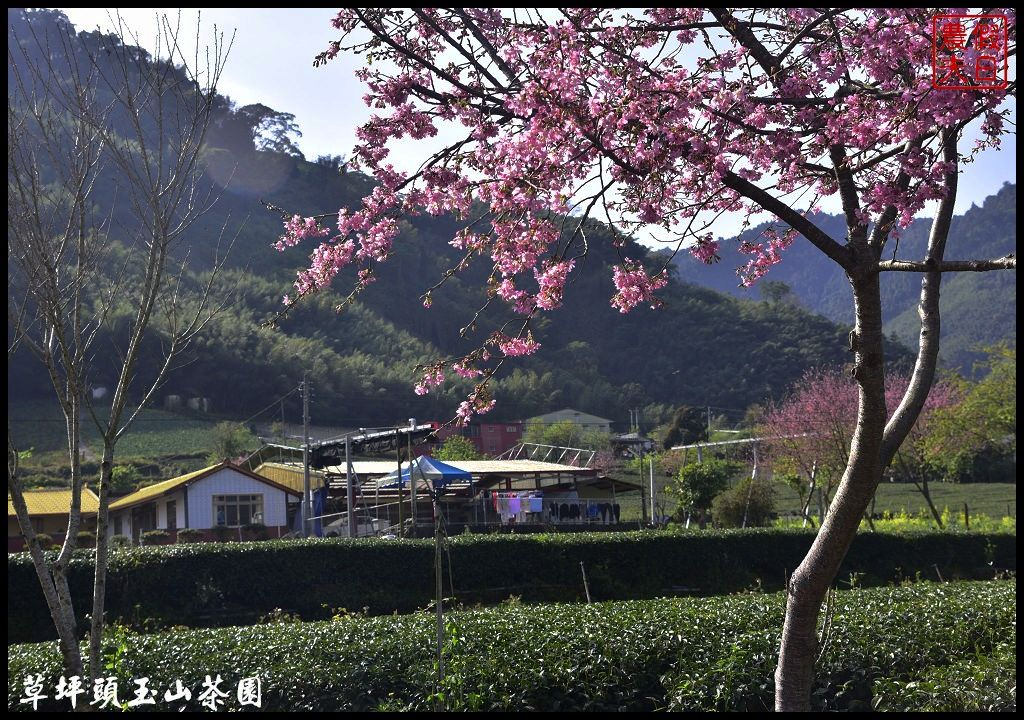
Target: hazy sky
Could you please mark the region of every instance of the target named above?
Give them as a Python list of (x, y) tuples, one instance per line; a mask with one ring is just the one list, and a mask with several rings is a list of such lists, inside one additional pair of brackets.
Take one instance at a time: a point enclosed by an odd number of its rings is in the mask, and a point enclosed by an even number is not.
[[(323, 154), (350, 155), (355, 139), (355, 128), (371, 115), (361, 99), (365, 91), (353, 74), (360, 60), (345, 54), (319, 68), (313, 68), (311, 59), (339, 35), (329, 22), (335, 11), (330, 9), (211, 9), (201, 10), (204, 44), (210, 41), (214, 25), (228, 36), (235, 32), (235, 40), (219, 89), (239, 105), (261, 102), (275, 110), (293, 113), (303, 134), (297, 143), (309, 160)], [(959, 186), (958, 213), (997, 191), (1005, 181), (1016, 182), (1016, 137), (1007, 135), (1000, 152), (985, 152), (975, 163), (966, 166)], [(151, 49), (157, 11), (176, 16), (178, 9), (121, 9), (126, 25), (139, 32), (140, 45)], [(430, 141), (407, 142), (399, 153), (393, 149), (392, 160), (400, 169), (411, 170), (419, 165), (431, 150), (443, 144), (445, 132)], [(112, 28), (107, 9), (62, 8), (79, 30), (101, 28), (108, 31)], [(739, 221), (728, 221), (715, 228), (717, 235), (727, 237), (735, 233)], [(182, 9), (182, 26), (195, 28), (196, 9)], [(837, 211), (839, 206), (822, 205), (824, 210)]]

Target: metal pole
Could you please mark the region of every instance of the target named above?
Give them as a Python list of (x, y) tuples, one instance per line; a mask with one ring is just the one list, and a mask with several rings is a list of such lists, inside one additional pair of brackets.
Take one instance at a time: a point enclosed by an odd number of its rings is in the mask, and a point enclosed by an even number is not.
[[(437, 495), (437, 489), (435, 486), (433, 504), (435, 519), (435, 581), (437, 629), (438, 681), (438, 693), (443, 686), (444, 678), (444, 662), (443, 654), (444, 636), (442, 570), (441, 565), (442, 559), (440, 529), (440, 510)], [(412, 470), (410, 466), (410, 479), (412, 479)]]
[(757, 467), (757, 447), (755, 443), (753, 446), (753, 466), (750, 483), (746, 500), (743, 519), (741, 528), (745, 528), (747, 524), (749, 506), (752, 494), (754, 483), (756, 479)]
[(655, 488), (654, 484), (653, 461), (651, 458), (649, 461), (650, 489), (651, 498), (650, 501), (650, 511), (652, 520), (656, 523), (655, 504)]
[[(400, 487), (401, 481), (401, 446), (400, 441), (399, 428), (395, 427), (396, 449), (396, 459), (398, 471), (398, 482)], [(390, 522), (390, 508), (389, 510), (389, 524)], [(379, 479), (378, 481), (378, 494), (379, 492)], [(411, 479), (411, 467), (410, 469), (410, 481)]]
[(346, 434), (345, 441), (346, 471), (346, 496), (348, 516), (348, 536), (352, 538), (356, 537), (356, 524), (354, 508), (354, 491), (352, 473), (351, 448), (351, 436)]
[[(416, 485), (412, 473), (411, 465), (410, 466), (410, 496), (411, 510), (410, 515), (412, 523), (413, 533), (413, 537), (416, 537), (417, 515)], [(412, 435), (416, 425), (416, 418), (409, 418), (410, 427), (409, 436), (409, 459), (411, 464), (412, 459)]]
[[(398, 537), (403, 537), (404, 535), (402, 505), (403, 496), (401, 480), (401, 472), (399, 471), (398, 483), (397, 486), (398, 500), (397, 504), (398, 514)], [(409, 467), (410, 485), (414, 484), (414, 479), (412, 473), (412, 460), (410, 455), (409, 461), (410, 469)]]
[(302, 384), (303, 398), (303, 498), (301, 506), (302, 532), (302, 537), (308, 537), (310, 533), (311, 503), (311, 489), (309, 459), (309, 434), (308, 430), (309, 418), (309, 398), (307, 377), (305, 373)]

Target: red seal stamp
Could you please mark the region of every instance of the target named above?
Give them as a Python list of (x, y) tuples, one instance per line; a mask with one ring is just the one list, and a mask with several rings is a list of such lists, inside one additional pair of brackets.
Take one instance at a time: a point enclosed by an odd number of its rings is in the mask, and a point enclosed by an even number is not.
[(932, 86), (937, 89), (965, 90), (1002, 89), (1008, 86), (1008, 48), (1007, 19), (1005, 15), (943, 14), (933, 16), (932, 35)]

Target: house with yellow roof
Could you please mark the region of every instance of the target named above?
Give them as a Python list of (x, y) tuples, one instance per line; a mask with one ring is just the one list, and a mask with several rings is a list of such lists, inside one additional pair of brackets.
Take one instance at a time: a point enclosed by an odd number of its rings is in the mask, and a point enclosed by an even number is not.
[[(24, 496), (31, 523), (36, 533), (46, 533), (58, 544), (62, 543), (68, 526), (72, 492), (70, 488), (26, 490)], [(83, 488), (81, 498), (81, 530), (95, 532), (99, 501), (97, 495), (87, 488)], [(8, 508), (8, 552), (17, 552), (24, 549), (24, 540), (12, 500), (9, 495)]]
[(174, 538), (178, 530), (187, 528), (206, 531), (213, 540), (217, 528), (239, 532), (245, 525), (264, 525), (272, 538), (289, 532), (289, 522), (301, 499), (301, 492), (277, 481), (262, 476), (227, 461), (197, 471), (148, 486), (110, 503), (109, 531), (111, 535), (125, 535), (137, 542), (143, 532), (155, 529), (167, 530)]

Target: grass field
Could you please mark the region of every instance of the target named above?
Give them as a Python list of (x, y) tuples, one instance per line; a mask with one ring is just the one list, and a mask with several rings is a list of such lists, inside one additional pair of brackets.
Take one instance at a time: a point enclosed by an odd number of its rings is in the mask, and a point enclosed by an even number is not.
[[(983, 483), (967, 484), (933, 483), (928, 486), (934, 502), (940, 512), (947, 506), (954, 517), (958, 514), (962, 517), (964, 503), (968, 503), (970, 515), (984, 515), (996, 519), (1006, 516), (1016, 517), (1016, 483)], [(874, 513), (881, 513), (917, 515), (927, 511), (927, 506), (921, 494), (911, 483), (882, 483), (877, 489)], [(800, 501), (796, 492), (782, 483), (774, 483), (776, 512), (781, 516), (798, 516), (800, 512)], [(640, 520), (641, 514), (639, 492), (619, 495), (619, 501), (623, 506), (623, 517), (628, 521)], [(672, 515), (677, 505), (673, 497), (664, 491), (669, 479), (655, 476), (656, 505), (664, 508), (665, 514)], [(622, 474), (624, 478), (638, 483), (638, 475), (634, 472)], [(645, 477), (645, 491), (649, 488), (648, 481)], [(645, 493), (645, 503), (650, 502)]]

